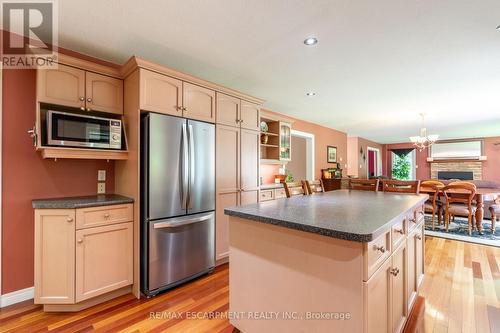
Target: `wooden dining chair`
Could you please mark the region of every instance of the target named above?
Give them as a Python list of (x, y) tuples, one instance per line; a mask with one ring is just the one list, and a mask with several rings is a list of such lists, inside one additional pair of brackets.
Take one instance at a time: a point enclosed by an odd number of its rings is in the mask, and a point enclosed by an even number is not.
[(307, 193), (305, 182), (306, 181), (302, 181), (300, 182), (296, 182), (286, 183), (285, 181), (284, 185), (285, 191), (287, 198), (291, 198), (292, 196), (301, 195), (306, 195)]
[(418, 194), (419, 194), (420, 186), (420, 181), (416, 180), (416, 181), (391, 180), (383, 180), (382, 183), (382, 187), (384, 192), (409, 193)]
[(466, 182), (454, 182), (446, 186), (442, 189), (445, 199), (445, 227), (447, 232), (451, 216), (463, 216), (468, 218), (468, 234), (471, 235), (472, 231), (473, 221), (476, 210), (476, 207), (472, 204), (476, 193), (476, 187), (474, 184)]
[(442, 182), (434, 180), (422, 181), (420, 185), (420, 190), (425, 189), (430, 189), (432, 192), (430, 196), (430, 199), (425, 202), (424, 208), (426, 213), (432, 213), (432, 231), (435, 227), (435, 217), (437, 212), (438, 225), (441, 224), (441, 219), (443, 210), (443, 206), (441, 201), (439, 200), (440, 196), (440, 190), (445, 187)]
[(312, 181), (306, 180), (305, 183), (307, 191), (307, 194), (311, 195), (312, 194), (323, 192), (325, 192), (322, 180), (320, 179), (318, 180), (314, 180)]
[(491, 214), (491, 229), (493, 235), (495, 232), (496, 219), (498, 214), (500, 214), (500, 198), (495, 199), (495, 203), (491, 205), (489, 209)]
[(349, 179), (349, 189), (352, 190), (373, 191), (378, 192), (379, 186), (379, 179)]

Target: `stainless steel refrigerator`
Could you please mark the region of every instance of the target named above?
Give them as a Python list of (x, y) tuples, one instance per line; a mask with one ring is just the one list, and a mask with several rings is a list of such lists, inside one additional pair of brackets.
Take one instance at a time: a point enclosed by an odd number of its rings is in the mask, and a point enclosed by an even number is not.
[(215, 125), (177, 117), (147, 112), (141, 119), (141, 265), (141, 287), (144, 294), (150, 296), (213, 270), (215, 261)]

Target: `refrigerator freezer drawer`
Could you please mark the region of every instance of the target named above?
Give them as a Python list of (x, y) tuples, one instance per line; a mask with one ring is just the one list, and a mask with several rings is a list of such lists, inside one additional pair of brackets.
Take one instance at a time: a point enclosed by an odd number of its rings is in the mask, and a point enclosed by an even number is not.
[(174, 285), (178, 282), (207, 271), (214, 267), (215, 263), (214, 243), (215, 235), (215, 213), (206, 213), (149, 222), (149, 232), (148, 287), (149, 291), (168, 288), (169, 285)]

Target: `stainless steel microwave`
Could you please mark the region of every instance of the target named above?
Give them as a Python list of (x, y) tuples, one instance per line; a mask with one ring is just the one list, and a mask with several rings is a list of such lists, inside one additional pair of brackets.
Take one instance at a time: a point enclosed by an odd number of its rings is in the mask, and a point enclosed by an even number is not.
[(121, 149), (121, 142), (122, 124), (120, 120), (84, 115), (48, 110), (46, 118), (47, 122), (47, 141), (48, 145), (75, 147), (102, 148), (107, 149)]

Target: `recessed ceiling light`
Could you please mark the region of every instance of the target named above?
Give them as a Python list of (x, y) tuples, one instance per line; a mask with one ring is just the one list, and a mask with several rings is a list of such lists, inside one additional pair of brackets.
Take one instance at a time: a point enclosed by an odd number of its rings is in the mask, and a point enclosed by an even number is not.
[(308, 46), (310, 46), (314, 45), (318, 43), (318, 39), (314, 37), (309, 37), (305, 39), (303, 43)]
[(317, 94), (314, 92), (307, 92), (306, 95), (309, 96), (314, 96)]

